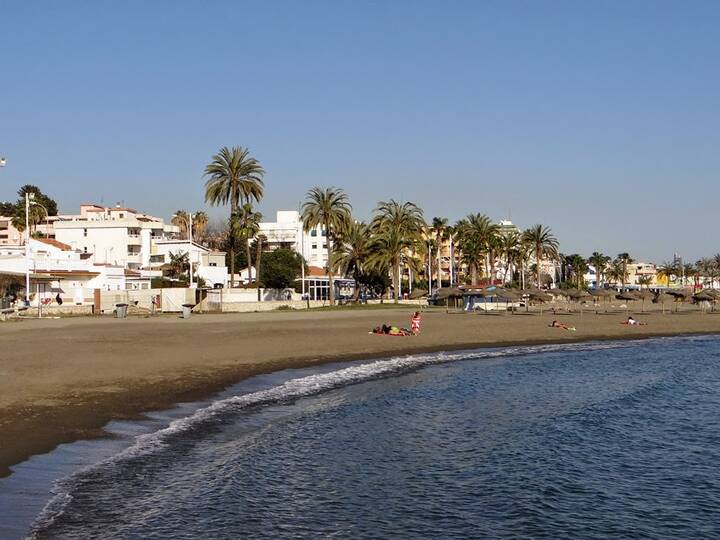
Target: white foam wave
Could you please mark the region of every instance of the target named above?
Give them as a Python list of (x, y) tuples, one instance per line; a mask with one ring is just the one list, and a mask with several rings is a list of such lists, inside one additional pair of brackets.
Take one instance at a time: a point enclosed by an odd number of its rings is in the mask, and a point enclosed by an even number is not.
[[(623, 348), (635, 346), (641, 342), (634, 340), (621, 342), (616, 341), (522, 346), (454, 352), (444, 352), (403, 356), (354, 365), (326, 373), (311, 375), (291, 380), (269, 389), (219, 400), (187, 417), (172, 421), (168, 426), (155, 432), (138, 436), (132, 445), (116, 455), (79, 471), (56, 482), (53, 491), (54, 495), (34, 523), (31, 531), (46, 529), (59, 517), (72, 499), (72, 489), (85, 474), (126, 461), (161, 451), (171, 443), (170, 439), (230, 412), (306, 397), (349, 385), (398, 374), (402, 374), (429, 365), (473, 359), (487, 359), (556, 352), (589, 351)], [(31, 538), (38, 537), (32, 531)]]

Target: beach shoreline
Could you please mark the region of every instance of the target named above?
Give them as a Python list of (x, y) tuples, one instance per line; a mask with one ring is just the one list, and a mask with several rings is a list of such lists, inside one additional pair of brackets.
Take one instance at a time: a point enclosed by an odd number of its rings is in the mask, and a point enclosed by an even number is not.
[[(629, 327), (620, 324), (626, 312), (570, 314), (532, 313), (475, 315), (434, 310), (424, 313), (423, 333), (416, 337), (390, 337), (367, 334), (371, 328), (383, 322), (408, 325), (411, 310), (404, 306), (395, 309), (203, 315), (184, 320), (173, 317), (119, 320), (107, 318), (44, 320), (31, 320), (0, 325), (4, 349), (0, 361), (0, 477), (9, 474), (12, 466), (34, 455), (52, 451), (58, 444), (106, 435), (102, 428), (111, 420), (141, 418), (144, 412), (169, 408), (180, 402), (203, 399), (253, 375), (328, 363), (422, 353), (485, 348), (720, 333), (720, 313), (703, 314), (690, 308), (677, 314), (635, 313), (636, 318), (649, 321), (647, 326)], [(575, 332), (546, 326), (554, 317), (577, 327)]]

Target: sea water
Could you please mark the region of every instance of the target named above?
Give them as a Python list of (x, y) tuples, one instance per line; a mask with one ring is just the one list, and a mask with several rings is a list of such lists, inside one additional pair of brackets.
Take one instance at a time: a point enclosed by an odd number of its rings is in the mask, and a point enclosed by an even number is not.
[(688, 337), (630, 342), (610, 342), (416, 355), (282, 375), (284, 380), (231, 389), (214, 401), (166, 418), (151, 430), (127, 438), (123, 447), (56, 482), (52, 499), (34, 521), (30, 535), (39, 538), (587, 538), (692, 538), (720, 536), (720, 338)]

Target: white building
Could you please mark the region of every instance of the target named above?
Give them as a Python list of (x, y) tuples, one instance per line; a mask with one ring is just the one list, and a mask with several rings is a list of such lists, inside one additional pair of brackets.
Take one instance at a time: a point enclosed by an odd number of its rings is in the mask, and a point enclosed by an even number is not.
[[(219, 251), (213, 251), (199, 244), (185, 240), (155, 240), (152, 245), (150, 260), (150, 267), (158, 269), (164, 265), (170, 263), (170, 254), (175, 255), (187, 253), (193, 269), (193, 276), (198, 276), (204, 279), (207, 287), (227, 286), (229, 279), (225, 258), (225, 252)], [(195, 277), (193, 282), (197, 282)]]
[(82, 253), (92, 254), (95, 262), (116, 265), (135, 270), (150, 267), (153, 241), (169, 239), (171, 235), (179, 233), (179, 228), (173, 225), (165, 224), (163, 219), (141, 213), (133, 209), (120, 207), (110, 208), (93, 204), (80, 205), (80, 215), (62, 215), (50, 217), (55, 239)]
[(323, 268), (327, 266), (328, 259), (327, 254), (327, 240), (326, 233), (319, 225), (306, 233), (298, 211), (281, 210), (276, 212), (276, 222), (260, 222), (260, 232), (267, 240), (268, 249), (272, 250), (283, 247), (290, 248), (301, 254), (309, 265)]
[(118, 291), (132, 289), (150, 289), (150, 279), (142, 276), (138, 273), (116, 265), (95, 263), (90, 256), (73, 249), (68, 245), (53, 239), (30, 239), (29, 248), (29, 266), (26, 262), (25, 246), (0, 246), (0, 274), (14, 277), (24, 286), (25, 273), (29, 270), (31, 278), (31, 287), (32, 305), (53, 300), (59, 294), (64, 301), (80, 304), (88, 301), (92, 291), (99, 289), (103, 291)]

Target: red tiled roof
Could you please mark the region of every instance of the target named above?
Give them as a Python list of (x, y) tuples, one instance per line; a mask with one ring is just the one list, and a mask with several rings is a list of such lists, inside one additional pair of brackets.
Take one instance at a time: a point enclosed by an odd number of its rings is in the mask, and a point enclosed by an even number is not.
[(69, 245), (50, 238), (34, 238), (38, 241), (52, 246), (60, 249), (64, 251), (72, 251), (72, 247)]
[(308, 269), (308, 275), (313, 276), (327, 276), (327, 273), (325, 269), (315, 266), (309, 266)]

